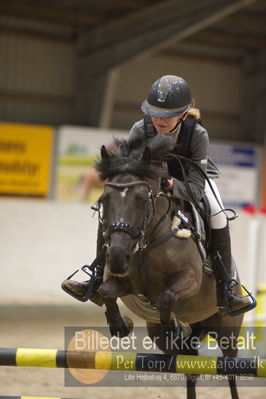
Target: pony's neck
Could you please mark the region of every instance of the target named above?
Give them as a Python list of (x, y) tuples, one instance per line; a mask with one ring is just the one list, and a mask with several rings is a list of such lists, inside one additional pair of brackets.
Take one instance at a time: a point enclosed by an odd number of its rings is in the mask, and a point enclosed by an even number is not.
[(155, 213), (153, 218), (150, 224), (149, 225), (149, 233), (151, 233), (162, 217), (162, 219), (160, 223), (154, 232), (154, 237), (156, 237), (169, 231), (169, 226), (171, 225), (172, 205), (170, 210), (167, 214), (167, 211), (169, 207), (169, 202), (167, 198), (163, 197), (158, 197), (155, 203)]

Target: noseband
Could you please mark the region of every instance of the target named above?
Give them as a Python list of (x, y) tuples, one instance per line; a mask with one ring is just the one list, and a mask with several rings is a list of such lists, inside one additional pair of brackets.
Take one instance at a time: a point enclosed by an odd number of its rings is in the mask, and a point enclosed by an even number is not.
[(140, 241), (144, 241), (144, 232), (146, 228), (154, 214), (155, 210), (154, 197), (153, 199), (152, 189), (150, 185), (145, 181), (140, 180), (138, 181), (129, 182), (121, 183), (109, 182), (104, 185), (110, 187), (116, 190), (123, 190), (127, 188), (130, 188), (142, 185), (148, 187), (148, 200), (146, 204), (146, 208), (145, 215), (141, 229), (135, 226), (131, 226), (129, 223), (125, 222), (117, 221), (108, 226), (104, 225), (104, 237), (107, 241), (113, 232), (124, 232), (130, 235), (134, 240), (140, 237)]

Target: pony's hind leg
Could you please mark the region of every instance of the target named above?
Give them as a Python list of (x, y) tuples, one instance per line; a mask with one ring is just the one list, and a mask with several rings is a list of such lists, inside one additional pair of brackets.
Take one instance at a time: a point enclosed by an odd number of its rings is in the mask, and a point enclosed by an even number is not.
[[(172, 343), (161, 333), (161, 328), (159, 324), (147, 322), (147, 328), (148, 334), (152, 341), (156, 343), (157, 347), (163, 352), (167, 354), (177, 355), (180, 354), (185, 355), (189, 355), (198, 356), (198, 350), (195, 346), (195, 336), (199, 337), (201, 332), (199, 328), (195, 325), (195, 329), (192, 329), (192, 333), (191, 337), (185, 339), (185, 345), (180, 338), (177, 342), (175, 338)], [(197, 374), (186, 374), (187, 399), (196, 399), (196, 390)]]
[[(192, 331), (191, 336), (187, 339), (186, 340), (186, 349), (181, 351), (181, 353), (185, 355), (198, 356), (199, 352), (198, 347), (196, 349), (195, 344), (195, 338), (197, 338), (197, 340), (198, 344), (203, 337), (203, 333), (200, 325), (196, 324), (192, 326)], [(198, 375), (196, 374), (187, 374), (186, 377), (187, 395), (187, 399), (196, 399), (196, 386)]]
[(196, 399), (196, 389), (197, 375), (193, 374), (191, 374), (186, 376), (187, 382), (187, 399)]
[[(239, 399), (236, 382), (236, 376), (233, 374), (228, 374), (227, 379), (228, 377), (228, 381), (231, 393), (231, 398), (234, 399)], [(236, 349), (232, 348), (226, 349), (221, 348), (222, 352), (224, 357), (228, 356), (229, 357), (236, 357), (239, 349), (235, 348)], [(236, 339), (235, 341), (235, 345), (237, 343)], [(234, 339), (233, 340), (234, 342)]]
[[(225, 325), (222, 327), (213, 330), (210, 335), (215, 338), (222, 352), (224, 357), (236, 357), (238, 353), (237, 342), (238, 337), (240, 328), (237, 322), (235, 326), (231, 327)], [(227, 374), (228, 381), (231, 393), (231, 399), (239, 399), (236, 382), (236, 376), (233, 374)], [(230, 345), (228, 345), (228, 341), (223, 338), (230, 338)], [(223, 343), (227, 343), (226, 345)]]

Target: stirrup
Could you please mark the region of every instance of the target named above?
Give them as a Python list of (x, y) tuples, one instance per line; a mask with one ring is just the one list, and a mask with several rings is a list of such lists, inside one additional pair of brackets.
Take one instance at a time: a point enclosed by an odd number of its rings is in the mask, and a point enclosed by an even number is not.
[[(228, 299), (228, 295), (229, 297), (230, 290), (228, 282), (224, 282), (223, 285), (223, 306), (229, 316), (236, 316), (251, 310), (255, 308), (257, 304), (257, 302), (255, 298), (249, 290), (241, 284), (240, 283), (241, 286), (247, 294), (246, 296), (247, 298), (248, 296), (251, 301), (250, 305), (248, 305), (245, 307), (236, 311), (232, 311), (229, 304)], [(235, 286), (240, 284), (236, 279), (231, 279), (231, 286)]]
[(84, 265), (79, 269), (78, 269), (67, 278), (66, 280), (71, 280), (74, 275), (80, 270), (86, 273), (90, 278), (88, 282), (86, 291), (84, 295), (83, 296), (79, 296), (74, 293), (64, 286), (63, 287), (63, 282), (61, 286), (61, 287), (65, 292), (81, 302), (85, 302), (89, 300), (95, 293), (92, 289), (93, 287), (93, 283), (95, 282), (96, 278), (96, 268), (91, 268), (91, 266), (89, 265)]

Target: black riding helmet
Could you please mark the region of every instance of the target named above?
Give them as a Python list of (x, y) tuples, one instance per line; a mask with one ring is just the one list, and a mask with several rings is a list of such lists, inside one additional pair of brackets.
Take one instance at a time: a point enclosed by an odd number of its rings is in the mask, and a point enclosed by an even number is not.
[(141, 108), (144, 113), (152, 117), (163, 118), (170, 118), (176, 116), (182, 115), (187, 112), (192, 105), (193, 100), (191, 94), (190, 89), (186, 81), (180, 77), (172, 75), (165, 75), (156, 81), (152, 86), (149, 92), (147, 100), (142, 103)]

